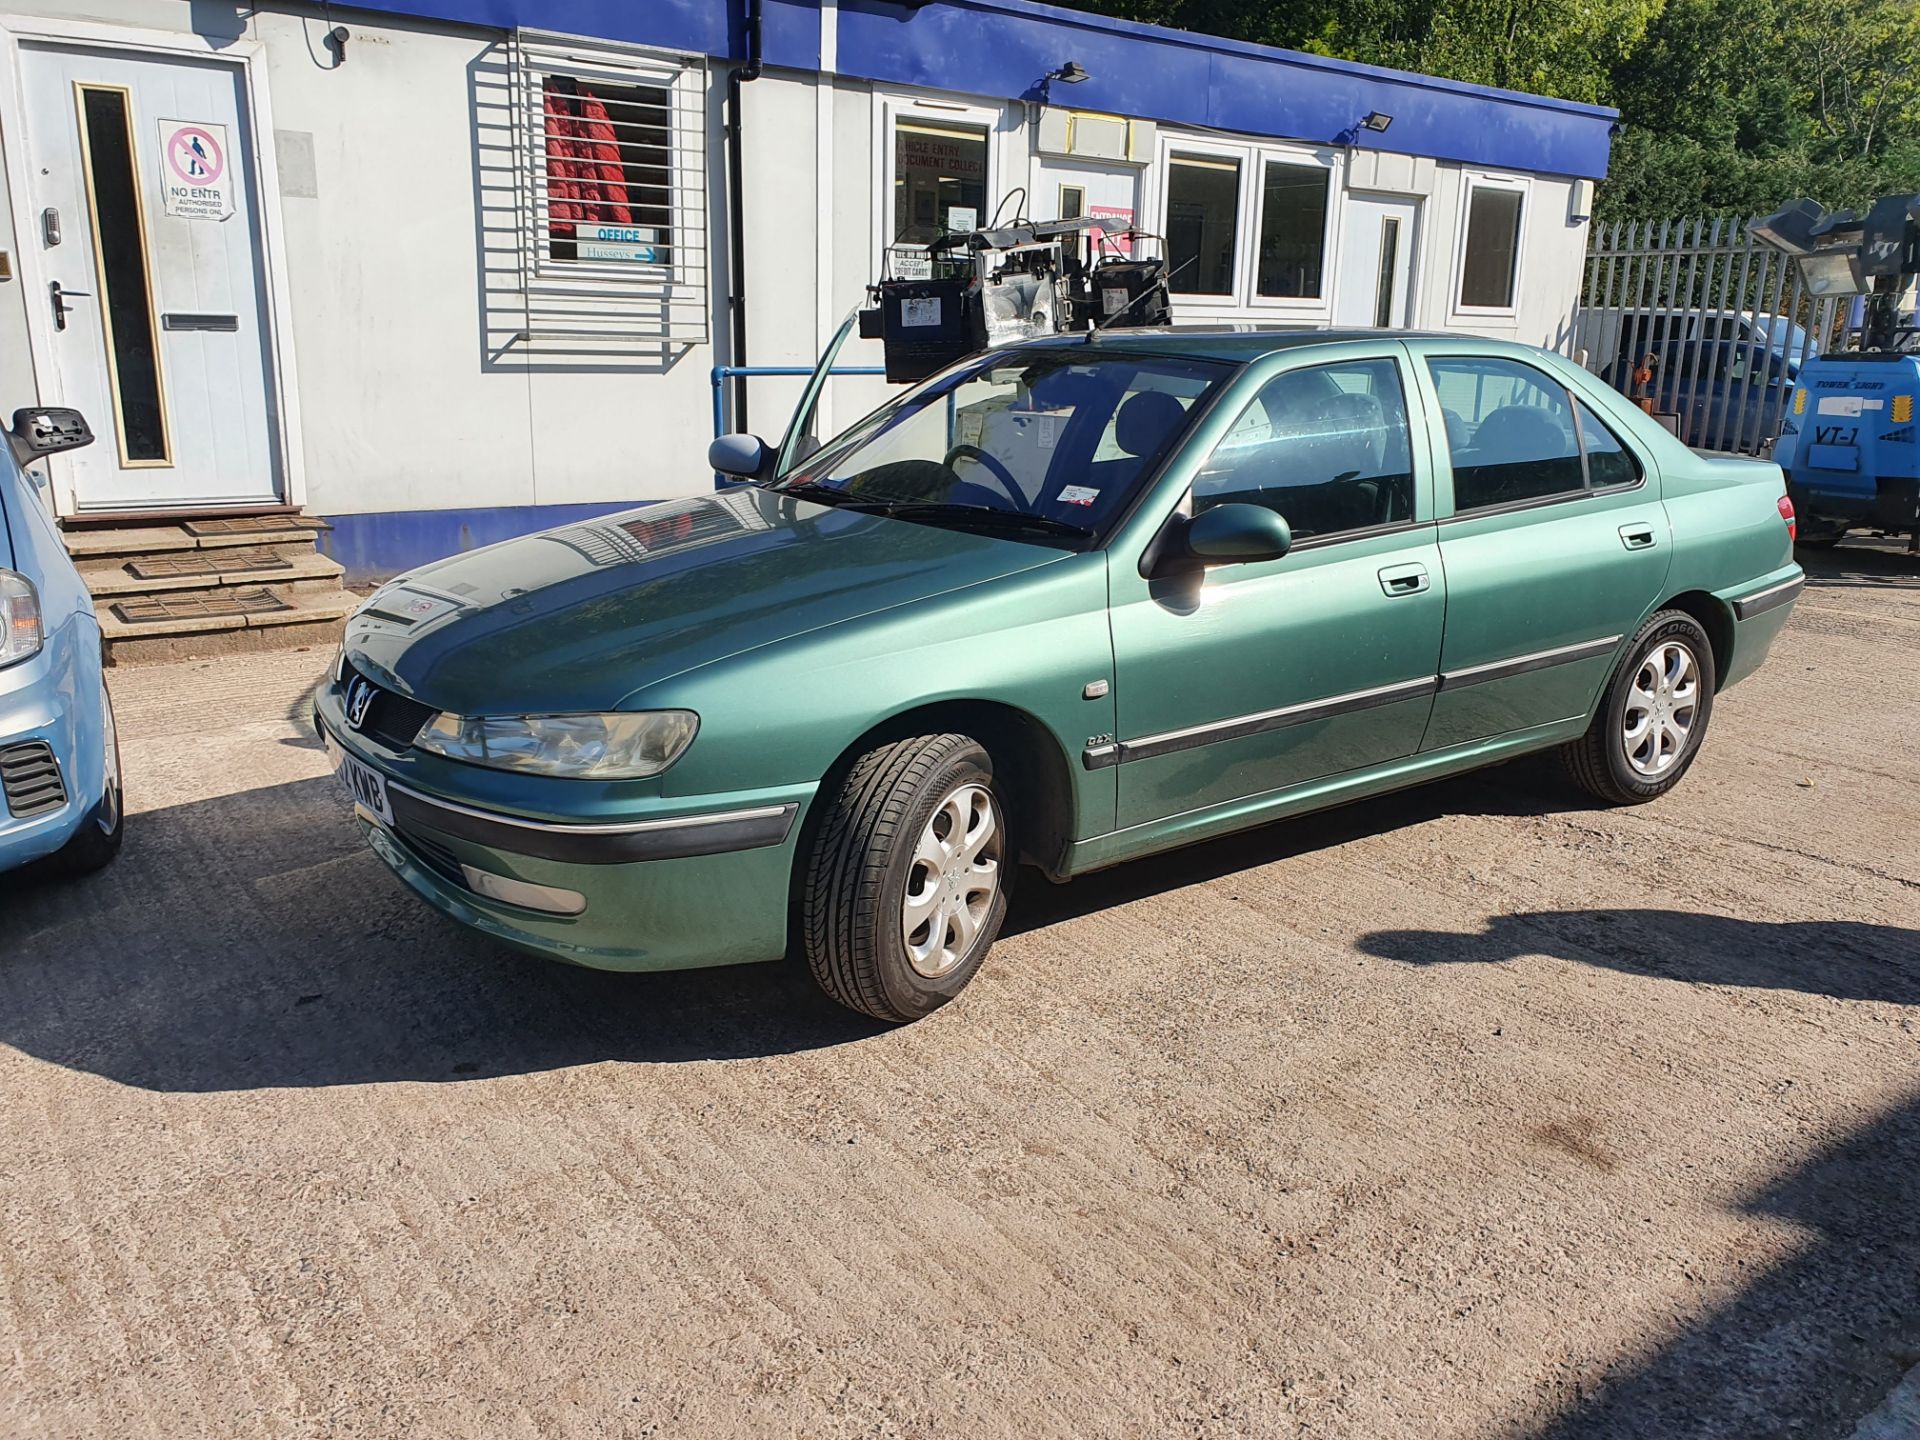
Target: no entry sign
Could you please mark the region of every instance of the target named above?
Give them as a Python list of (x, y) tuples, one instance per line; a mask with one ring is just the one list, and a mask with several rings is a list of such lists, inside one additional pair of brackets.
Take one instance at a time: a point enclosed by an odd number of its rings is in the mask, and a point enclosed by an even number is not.
[(224, 124), (160, 120), (162, 184), (165, 214), (182, 218), (221, 221), (234, 214), (232, 167)]

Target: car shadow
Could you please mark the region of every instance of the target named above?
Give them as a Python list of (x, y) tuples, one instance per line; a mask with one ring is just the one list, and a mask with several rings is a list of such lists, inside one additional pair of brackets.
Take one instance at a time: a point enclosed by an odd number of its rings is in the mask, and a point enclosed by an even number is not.
[(1526, 955), (1548, 955), (1634, 974), (1697, 983), (1798, 991), (1841, 999), (1920, 1005), (1920, 931), (1856, 921), (1767, 922), (1722, 915), (1661, 910), (1601, 909), (1499, 915), (1476, 933), (1422, 930), (1382, 931), (1363, 936), (1357, 944), (1365, 953), (1418, 966), (1465, 963), (1498, 964)]
[(1877, 590), (1920, 590), (1920, 557), (1907, 552), (1903, 544), (1895, 548), (1892, 542), (1849, 539), (1836, 546), (1798, 546), (1794, 557), (1806, 573), (1808, 588), (1816, 590), (1868, 589)]
[(1003, 933), (1010, 935), (1044, 928), (1088, 913), (1387, 832), (1454, 815), (1533, 817), (1593, 808), (1595, 804), (1571, 786), (1554, 755), (1532, 755), (1466, 775), (1344, 805), (1118, 865), (1056, 886), (1034, 873), (1023, 873)]
[[(18, 874), (0, 877), (0, 1041), (43, 1059), (137, 1087), (174, 1092), (486, 1078), (610, 1061), (667, 1063), (787, 1054), (865, 1040), (889, 1028), (828, 1001), (799, 961), (661, 974), (606, 974), (522, 955), (443, 918), (404, 889), (365, 845), (329, 778), (313, 778), (130, 816), (124, 854), (102, 874), (66, 884)], [(1026, 874), (1017, 888), (1007, 933), (1036, 929), (1103, 907), (1459, 810), (1532, 815), (1576, 801), (1538, 768), (1519, 761), (1469, 782), (1450, 782), (1126, 865), (1059, 888)]]
[(407, 891), (366, 846), (330, 779), (321, 777), (129, 816), (125, 850), (114, 866), (85, 880), (57, 884), (38, 876), (0, 875), (0, 1041), (48, 1061), (140, 1088), (193, 1092), (413, 1080), (445, 1081), (543, 1071), (606, 1061), (672, 1062), (786, 1054), (857, 1041), (887, 1028), (830, 1002), (801, 966), (782, 963), (643, 975), (603, 973), (522, 955), (446, 920)]

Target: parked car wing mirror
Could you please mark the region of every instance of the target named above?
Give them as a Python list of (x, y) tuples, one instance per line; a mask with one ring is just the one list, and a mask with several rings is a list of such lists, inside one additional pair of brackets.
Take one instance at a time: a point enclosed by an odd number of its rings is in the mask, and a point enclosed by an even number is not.
[(7, 436), (17, 460), (23, 466), (43, 456), (82, 447), (92, 443), (94, 436), (81, 413), (75, 409), (60, 407), (31, 407), (15, 410)]
[(1185, 525), (1182, 541), (1186, 555), (1204, 565), (1248, 563), (1282, 558), (1292, 548), (1290, 525), (1280, 514), (1263, 506), (1245, 503), (1226, 503), (1201, 512)]
[(771, 457), (766, 444), (756, 436), (736, 433), (718, 437), (709, 445), (708, 458), (710, 467), (718, 473), (744, 479), (756, 479), (762, 476)]

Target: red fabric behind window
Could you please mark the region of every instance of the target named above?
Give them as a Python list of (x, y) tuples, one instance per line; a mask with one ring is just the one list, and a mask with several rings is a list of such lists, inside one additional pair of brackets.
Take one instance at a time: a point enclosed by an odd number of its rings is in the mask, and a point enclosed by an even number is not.
[(583, 86), (576, 96), (565, 93), (550, 78), (542, 89), (550, 237), (573, 238), (576, 222), (627, 225), (633, 221), (617, 132), (602, 101)]

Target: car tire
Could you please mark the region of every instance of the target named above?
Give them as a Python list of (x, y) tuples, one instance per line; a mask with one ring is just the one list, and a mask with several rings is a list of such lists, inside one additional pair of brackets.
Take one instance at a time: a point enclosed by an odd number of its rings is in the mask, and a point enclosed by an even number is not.
[(802, 948), (817, 982), (837, 1002), (878, 1019), (903, 1024), (923, 1017), (957, 995), (976, 973), (1005, 918), (1013, 849), (988, 752), (969, 736), (951, 733), (908, 738), (875, 749), (859, 757), (827, 804), (808, 856), (800, 900), (799, 930)]
[(1678, 610), (1663, 610), (1651, 617), (1635, 636), (1609, 682), (1587, 733), (1562, 750), (1572, 777), (1579, 786), (1600, 801), (1617, 805), (1645, 803), (1665, 794), (1680, 781), (1698, 753), (1711, 716), (1716, 680), (1715, 661), (1709, 638), (1697, 620)]
[(55, 874), (77, 878), (103, 869), (119, 854), (124, 837), (124, 802), (119, 742), (111, 695), (102, 683), (103, 722), (106, 756), (106, 778), (102, 794), (80, 828), (48, 862)]

